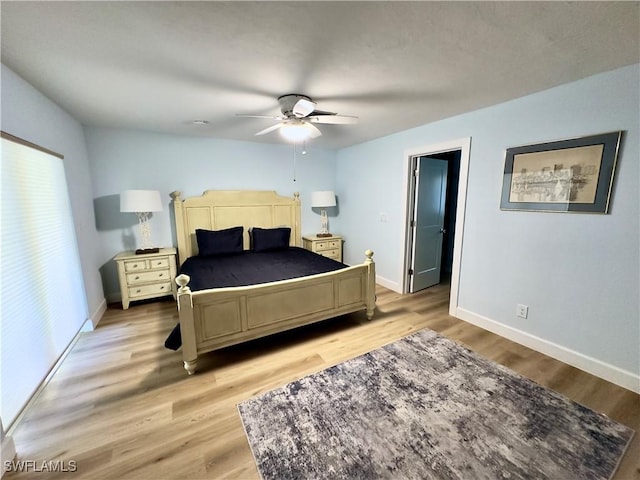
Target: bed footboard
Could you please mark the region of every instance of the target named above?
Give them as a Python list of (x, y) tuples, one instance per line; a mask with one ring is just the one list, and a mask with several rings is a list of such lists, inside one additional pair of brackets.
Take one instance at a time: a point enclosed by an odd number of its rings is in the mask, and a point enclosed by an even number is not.
[(375, 265), (372, 251), (368, 250), (363, 264), (331, 272), (300, 278), (244, 287), (220, 288), (192, 292), (188, 286), (190, 279), (186, 274), (175, 278), (178, 285), (178, 309), (182, 340), (184, 368), (190, 375), (196, 372), (198, 355), (231, 345), (258, 338), (348, 313), (364, 310), (368, 319), (373, 317), (375, 310)]

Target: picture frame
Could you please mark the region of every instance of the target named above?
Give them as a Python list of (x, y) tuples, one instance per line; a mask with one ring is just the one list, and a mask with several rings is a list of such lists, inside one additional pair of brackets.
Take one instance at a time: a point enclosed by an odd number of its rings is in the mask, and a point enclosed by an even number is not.
[(618, 131), (582, 137), (516, 147), (506, 148), (501, 204), (501, 210), (576, 213), (608, 213), (611, 192), (620, 144), (623, 131)]

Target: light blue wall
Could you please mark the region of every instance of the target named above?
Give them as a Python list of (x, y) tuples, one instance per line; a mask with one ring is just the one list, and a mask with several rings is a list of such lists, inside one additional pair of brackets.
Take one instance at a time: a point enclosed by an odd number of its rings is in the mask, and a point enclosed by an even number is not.
[[(337, 191), (341, 196), (340, 231), (346, 235), (345, 256), (347, 262), (356, 262), (365, 248), (374, 249), (378, 273), (390, 283), (401, 285), (404, 204), (403, 177), (406, 149), (468, 137), (472, 138), (460, 279), (459, 306), (475, 314), (528, 333), (636, 375), (640, 373), (640, 337), (639, 304), (640, 291), (639, 198), (639, 106), (640, 65), (633, 65), (519, 99), (424, 126), (339, 151), (337, 155)], [(499, 207), (504, 164), (505, 148), (617, 130), (625, 131), (608, 215), (561, 214), (501, 211)], [(516, 319), (515, 310), (518, 303), (530, 306), (528, 320)], [(379, 212), (388, 212), (389, 223), (379, 222)]]
[(64, 155), (64, 166), (84, 279), (85, 291), (76, 294), (86, 296), (88, 307), (87, 318), (91, 317), (95, 321), (101, 314), (101, 309), (105, 307), (102, 283), (98, 272), (100, 251), (98, 235), (96, 230), (93, 205), (93, 196), (85, 138), (82, 126), (72, 117), (8, 68), (2, 64), (1, 77), (1, 127), (4, 131)]
[(302, 233), (314, 233), (320, 228), (320, 216), (309, 207), (311, 190), (333, 190), (335, 181), (335, 151), (316, 149), (311, 144), (306, 155), (297, 154), (295, 168), (296, 182), (294, 178), (293, 147), (286, 144), (267, 145), (253, 142), (244, 142), (198, 137), (186, 137), (126, 130), (99, 128), (85, 128), (90, 161), (98, 227), (101, 245), (101, 270), (106, 294), (110, 300), (116, 299), (119, 289), (113, 257), (122, 250), (127, 250), (139, 244), (135, 214), (123, 214), (119, 212), (119, 193), (127, 189), (151, 189), (160, 190), (166, 210), (152, 215), (151, 225), (154, 244), (161, 246), (176, 245), (172, 208), (169, 193), (178, 189), (186, 197), (201, 195), (206, 189), (275, 190), (282, 195), (292, 196), (295, 191), (300, 192), (302, 207)]

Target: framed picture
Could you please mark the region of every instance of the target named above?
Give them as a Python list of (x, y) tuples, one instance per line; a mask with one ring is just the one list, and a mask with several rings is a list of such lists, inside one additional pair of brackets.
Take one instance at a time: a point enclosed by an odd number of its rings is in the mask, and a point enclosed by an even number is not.
[(622, 131), (532, 145), (508, 148), (506, 152), (501, 203), (501, 210), (512, 210), (584, 213), (607, 213)]

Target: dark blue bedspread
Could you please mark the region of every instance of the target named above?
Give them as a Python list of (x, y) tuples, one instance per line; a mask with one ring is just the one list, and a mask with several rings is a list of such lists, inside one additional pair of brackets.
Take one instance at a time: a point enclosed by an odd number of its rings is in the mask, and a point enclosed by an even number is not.
[[(192, 291), (215, 288), (245, 286), (295, 278), (338, 270), (347, 266), (336, 261), (297, 247), (291, 247), (285, 250), (278, 250), (262, 252), (246, 251), (242, 253), (226, 255), (205, 257), (192, 257), (187, 259), (180, 269), (180, 274), (188, 274), (191, 278), (189, 285)], [(165, 347), (176, 351), (182, 344), (179, 323), (165, 340)]]

